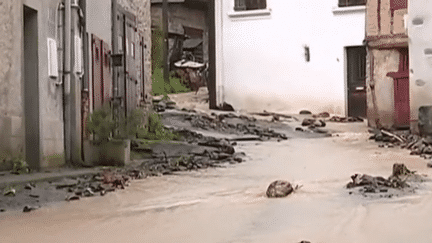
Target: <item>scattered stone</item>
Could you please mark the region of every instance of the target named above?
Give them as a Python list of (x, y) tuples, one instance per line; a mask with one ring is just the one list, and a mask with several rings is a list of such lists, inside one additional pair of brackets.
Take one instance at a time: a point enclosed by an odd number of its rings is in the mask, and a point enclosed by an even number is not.
[(427, 167), (432, 168), (432, 162), (428, 162), (427, 165)]
[(0, 207), (0, 212), (5, 212), (6, 210), (7, 209), (1, 208)]
[(305, 118), (302, 123), (301, 125), (304, 126), (309, 126), (314, 124), (316, 120), (315, 119)]
[(296, 127), (295, 130), (295, 131), (299, 131), (304, 132), (304, 129), (300, 127)]
[(267, 197), (272, 198), (284, 197), (288, 195), (294, 191), (294, 190), (291, 184), (287, 181), (278, 180), (273, 182), (272, 182), (269, 186), (266, 192)]
[(298, 113), (301, 115), (310, 115), (313, 113), (307, 110), (302, 110)]
[(29, 196), (35, 198), (39, 198), (40, 196), (36, 194), (29, 194)]
[(60, 182), (54, 183), (53, 184), (56, 188), (57, 189), (61, 189), (71, 187), (77, 186), (78, 182), (77, 180), (68, 179), (64, 179)]
[(80, 198), (80, 197), (76, 195), (73, 195), (66, 197), (66, 201), (73, 201), (81, 199)]
[(31, 190), (35, 188), (35, 184), (33, 183), (27, 183), (24, 188), (27, 190)]
[(11, 189), (6, 190), (3, 195), (6, 196), (15, 196), (16, 192), (17, 191), (13, 188), (9, 188)]
[(37, 207), (26, 206), (23, 208), (23, 212), (28, 212), (38, 209)]

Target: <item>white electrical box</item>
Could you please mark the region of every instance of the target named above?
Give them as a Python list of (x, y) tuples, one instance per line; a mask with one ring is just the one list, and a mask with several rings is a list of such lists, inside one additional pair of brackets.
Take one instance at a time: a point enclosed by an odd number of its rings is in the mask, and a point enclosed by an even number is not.
[(76, 35), (75, 38), (75, 46), (74, 53), (75, 51), (74, 66), (74, 71), (79, 74), (82, 74), (82, 59), (83, 57), (82, 52), (82, 48), (81, 39), (80, 37)]
[(57, 48), (57, 44), (55, 40), (50, 38), (48, 38), (48, 73), (49, 77), (56, 78), (58, 77), (58, 67)]

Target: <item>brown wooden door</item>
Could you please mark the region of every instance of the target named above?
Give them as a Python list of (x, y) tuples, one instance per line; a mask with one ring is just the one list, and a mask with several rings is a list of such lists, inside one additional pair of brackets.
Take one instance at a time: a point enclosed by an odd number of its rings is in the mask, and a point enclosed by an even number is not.
[(362, 46), (357, 47), (347, 47), (347, 75), (348, 107), (348, 116), (355, 117), (366, 117), (366, 84), (365, 86), (366, 78), (366, 49)]

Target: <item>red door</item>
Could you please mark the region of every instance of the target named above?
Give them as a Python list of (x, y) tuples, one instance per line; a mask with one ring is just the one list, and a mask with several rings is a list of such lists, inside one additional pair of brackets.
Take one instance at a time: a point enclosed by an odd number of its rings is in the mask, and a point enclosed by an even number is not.
[(405, 77), (401, 78), (397, 78), (394, 80), (395, 98), (395, 109), (396, 121), (396, 125), (402, 126), (405, 125), (409, 125), (410, 112), (409, 99), (409, 81), (408, 77)]
[(398, 72), (391, 72), (386, 75), (394, 78), (394, 103), (395, 125), (397, 127), (404, 127), (409, 126), (410, 122), (410, 117), (409, 94), (409, 71), (408, 48), (399, 49), (400, 55), (399, 64), (399, 68)]

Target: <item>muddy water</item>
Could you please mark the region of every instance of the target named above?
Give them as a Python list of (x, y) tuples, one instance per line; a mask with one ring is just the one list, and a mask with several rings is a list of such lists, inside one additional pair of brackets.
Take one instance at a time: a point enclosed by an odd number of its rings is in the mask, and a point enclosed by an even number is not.
[[(245, 151), (249, 157), (247, 162), (233, 166), (136, 181), (126, 190), (110, 194), (103, 197), (85, 199), (77, 202), (56, 204), (28, 214), (18, 213), (9, 213), (0, 215), (0, 233), (2, 242), (211, 242), (298, 242), (305, 239), (314, 242), (432, 242), (432, 183), (424, 183), (414, 195), (397, 198), (372, 199), (351, 195), (343, 188), (352, 174), (356, 172), (387, 176), (391, 174), (392, 163), (403, 162), (411, 169), (432, 176), (425, 161), (416, 156), (409, 156), (407, 150), (378, 148), (376, 144), (367, 141), (367, 135), (355, 134), (346, 134), (339, 137), (319, 139), (294, 139), (282, 142), (242, 143), (237, 149)], [(288, 198), (277, 199), (267, 199), (264, 194), (267, 187), (274, 179), (285, 179), (304, 186)]]

